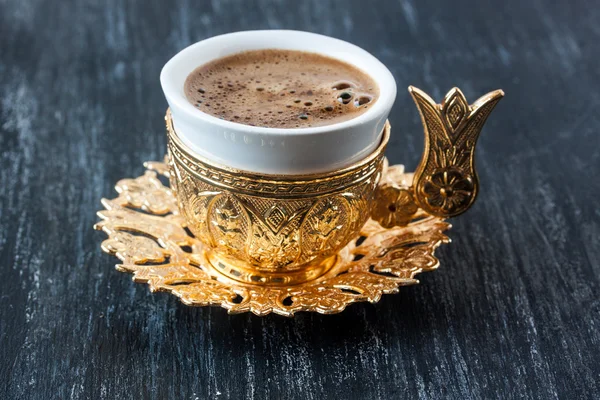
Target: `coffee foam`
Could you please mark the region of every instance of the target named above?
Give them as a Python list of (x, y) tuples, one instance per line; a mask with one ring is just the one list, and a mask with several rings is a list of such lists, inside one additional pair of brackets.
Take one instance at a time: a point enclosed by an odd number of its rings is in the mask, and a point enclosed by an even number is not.
[(365, 112), (377, 99), (379, 92), (376, 82), (369, 76), (357, 68), (344, 62), (318, 54), (298, 51), (270, 49), (244, 52), (222, 58), (201, 66), (192, 72), (185, 81), (184, 90), (188, 101), (201, 111), (229, 121), (255, 126), (278, 128), (299, 128), (329, 125), (352, 119)]

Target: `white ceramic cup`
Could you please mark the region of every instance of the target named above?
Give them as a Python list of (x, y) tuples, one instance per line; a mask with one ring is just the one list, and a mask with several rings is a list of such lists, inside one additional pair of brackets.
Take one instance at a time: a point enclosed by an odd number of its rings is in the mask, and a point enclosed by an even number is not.
[[(192, 150), (212, 162), (233, 168), (256, 173), (283, 175), (309, 174), (334, 171), (349, 166), (371, 154), (380, 142), (384, 125), (396, 97), (396, 85), (392, 74), (381, 62), (368, 52), (350, 43), (329, 37), (307, 32), (284, 30), (262, 30), (237, 32), (214, 37), (196, 43), (184, 49), (167, 62), (160, 74), (161, 85), (171, 110), (175, 130), (182, 141)], [(184, 84), (187, 77), (194, 69), (213, 60), (244, 51), (262, 49), (281, 49), (314, 52), (338, 59), (361, 69), (375, 80), (379, 87), (379, 98), (366, 112), (352, 119), (331, 125), (315, 127), (286, 129), (249, 126), (220, 119), (202, 112), (189, 103), (184, 92)]]

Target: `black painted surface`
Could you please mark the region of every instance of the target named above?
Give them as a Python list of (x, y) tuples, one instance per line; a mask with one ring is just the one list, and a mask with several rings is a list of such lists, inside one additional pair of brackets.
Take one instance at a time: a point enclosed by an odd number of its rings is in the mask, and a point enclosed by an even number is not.
[[(359, 398), (378, 399), (403, 398), (600, 398), (600, 245), (600, 178), (600, 71), (599, 67), (600, 9), (597, 2), (451, 1), (175, 1), (95, 1), (3, 0), (0, 8), (0, 399), (237, 398)], [(163, 117), (166, 106), (158, 81), (160, 68), (173, 54), (189, 44), (220, 33), (257, 28), (289, 28), (319, 32), (348, 40), (370, 51), (390, 67), (399, 84), (399, 96), (391, 116), (393, 135), (387, 154), (391, 161), (414, 169), (421, 151), (422, 135), (417, 111), (404, 88), (412, 83), (439, 98), (454, 85), (461, 87), (470, 101), (492, 89), (503, 88), (508, 94), (491, 116), (479, 143), (478, 166), (483, 187), (477, 205), (467, 214), (454, 221), (453, 244), (440, 248), (441, 269), (421, 276), (421, 284), (384, 298), (378, 305), (358, 304), (335, 316), (300, 314), (294, 319), (245, 315), (230, 316), (220, 308), (187, 308), (170, 295), (154, 294), (113, 269), (115, 259), (100, 252), (101, 233), (92, 231), (101, 197), (114, 196), (113, 185), (119, 178), (139, 175), (144, 160), (160, 159), (165, 151)]]

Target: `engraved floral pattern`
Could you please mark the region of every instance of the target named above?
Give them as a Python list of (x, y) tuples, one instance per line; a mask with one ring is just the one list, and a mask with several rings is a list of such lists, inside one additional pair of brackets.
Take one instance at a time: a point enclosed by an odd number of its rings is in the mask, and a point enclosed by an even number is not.
[[(317, 214), (310, 222), (310, 230), (312, 235), (319, 239), (319, 251), (323, 250), (328, 244), (329, 239), (336, 237), (336, 233), (343, 229), (343, 225), (340, 221), (341, 217), (340, 212), (340, 207), (332, 201), (328, 199), (322, 212)], [(337, 235), (339, 240), (339, 235)]]
[(397, 226), (404, 226), (408, 224), (416, 212), (418, 208), (414, 200), (413, 195), (411, 190), (404, 188), (399, 188), (391, 186), (383, 186), (377, 190), (375, 204), (372, 214), (372, 218), (381, 224), (384, 228), (391, 228)]
[(215, 216), (217, 217), (210, 222), (219, 230), (222, 235), (220, 242), (224, 245), (228, 243), (231, 243), (242, 233), (240, 228), (239, 215), (230, 199), (227, 199), (223, 205), (215, 210)]
[(452, 213), (469, 201), (473, 193), (474, 186), (471, 177), (463, 174), (460, 170), (448, 166), (447, 168), (439, 169), (431, 175), (426, 177), (423, 192), (427, 195), (426, 200), (427, 204), (433, 208), (439, 209), (447, 213)]
[(165, 190), (165, 188), (157, 177), (156, 172), (148, 170), (144, 176), (134, 179), (124, 179), (119, 181), (116, 186), (116, 190), (123, 195), (131, 206), (138, 207), (156, 214), (163, 214), (168, 212), (174, 208), (175, 200), (169, 190)]
[(143, 236), (138, 236), (125, 232), (119, 231), (102, 243), (102, 248), (108, 252), (116, 254), (120, 259), (128, 259), (135, 263), (156, 262), (164, 261), (166, 253), (154, 240)]
[(298, 235), (293, 233), (288, 234), (274, 235), (268, 232), (265, 228), (260, 225), (255, 225), (254, 239), (250, 253), (253, 261), (266, 268), (282, 268), (292, 263), (298, 254)]

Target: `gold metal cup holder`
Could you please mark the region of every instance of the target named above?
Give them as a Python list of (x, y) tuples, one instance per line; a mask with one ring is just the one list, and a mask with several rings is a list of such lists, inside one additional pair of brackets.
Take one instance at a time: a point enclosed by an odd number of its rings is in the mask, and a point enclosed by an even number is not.
[[(320, 176), (288, 177), (259, 176), (214, 165), (195, 156), (178, 140), (168, 113), (169, 155), (164, 162), (147, 162), (145, 175), (117, 182), (117, 198), (101, 200), (105, 208), (97, 213), (102, 220), (94, 226), (109, 236), (102, 244), (103, 250), (120, 258), (117, 270), (132, 273), (135, 282), (147, 283), (152, 291), (167, 291), (179, 297), (184, 304), (196, 306), (219, 305), (231, 313), (252, 312), (257, 315), (276, 314), (291, 316), (300, 311), (313, 311), (325, 314), (342, 312), (348, 304), (361, 301), (377, 302), (383, 294), (396, 293), (399, 287), (418, 283), (414, 276), (439, 267), (433, 251), (441, 244), (450, 242), (444, 231), (451, 227), (444, 219), (464, 212), (473, 204), (479, 188), (474, 166), (474, 147), (482, 126), (503, 93), (498, 91), (487, 94), (469, 106), (459, 89), (452, 89), (439, 106), (422, 91), (411, 87), (410, 91), (419, 109), (425, 129), (425, 152), (415, 174), (405, 173), (402, 165), (388, 166), (382, 154), (391, 128), (387, 124), (382, 144), (371, 156), (349, 168)], [(169, 179), (170, 185), (162, 184), (161, 176)]]

